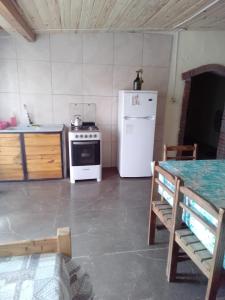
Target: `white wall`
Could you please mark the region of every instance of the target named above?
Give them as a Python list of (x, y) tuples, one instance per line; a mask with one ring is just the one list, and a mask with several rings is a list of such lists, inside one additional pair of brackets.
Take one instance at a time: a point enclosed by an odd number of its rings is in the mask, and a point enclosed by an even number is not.
[(70, 120), (69, 109), (69, 103), (79, 102), (97, 103), (97, 122), (103, 133), (103, 158), (104, 166), (115, 166), (117, 139), (116, 135), (117, 113), (117, 95), (119, 89), (131, 89), (133, 81), (136, 75), (135, 71), (141, 67), (145, 70), (143, 75), (144, 81), (143, 89), (159, 90), (159, 98), (155, 153), (160, 153), (159, 149), (162, 143), (163, 135), (165, 105), (168, 83), (172, 36), (168, 34), (116, 33), (61, 33), (59, 34), (41, 34), (35, 43), (30, 43), (20, 38), (13, 38), (7, 35), (0, 35), (0, 119), (7, 119), (14, 111), (20, 122), (23, 122), (22, 104), (27, 104), (33, 118), (34, 122), (43, 124), (56, 123), (62, 123), (69, 124)]
[[(178, 136), (183, 92), (184, 87), (184, 83), (181, 78), (181, 74), (184, 72), (202, 65), (211, 64), (220, 64), (225, 65), (225, 57), (224, 53), (225, 45), (225, 31), (184, 31), (175, 34), (173, 48), (172, 52), (173, 52), (171, 67), (170, 79), (168, 91), (165, 127), (165, 142), (169, 144), (176, 144)], [(175, 102), (172, 101), (174, 98)]]

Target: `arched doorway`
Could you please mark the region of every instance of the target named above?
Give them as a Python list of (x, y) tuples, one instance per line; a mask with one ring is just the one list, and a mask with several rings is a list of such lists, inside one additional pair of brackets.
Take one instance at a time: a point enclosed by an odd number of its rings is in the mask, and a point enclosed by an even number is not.
[(182, 79), (185, 80), (185, 84), (183, 97), (182, 110), (180, 122), (180, 128), (178, 140), (180, 145), (181, 144), (199, 143), (199, 159), (206, 159), (225, 158), (225, 116), (224, 112), (225, 96), (225, 66), (214, 64), (205, 65), (188, 71), (182, 74)]

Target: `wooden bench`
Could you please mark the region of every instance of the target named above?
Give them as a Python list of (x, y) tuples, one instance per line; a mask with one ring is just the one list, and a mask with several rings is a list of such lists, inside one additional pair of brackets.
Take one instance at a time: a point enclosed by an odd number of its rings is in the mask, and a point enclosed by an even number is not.
[[(172, 227), (170, 234), (170, 239), (168, 256), (167, 267), (167, 275), (168, 281), (174, 281), (176, 278), (176, 272), (179, 253), (179, 247), (183, 250), (198, 267), (208, 279), (207, 292), (206, 290), (205, 300), (215, 300), (220, 281), (223, 271), (223, 265), (225, 245), (225, 211), (222, 207), (219, 210), (204, 199), (186, 187), (181, 186), (179, 189), (179, 195), (176, 197), (174, 205), (174, 215)], [(199, 222), (208, 229), (211, 233), (215, 235), (215, 245), (212, 255), (190, 229), (181, 229), (182, 221), (182, 214), (184, 211), (188, 213)], [(185, 203), (183, 202), (184, 196), (186, 196), (194, 201), (202, 208), (216, 219), (218, 223), (217, 227), (207, 222), (204, 218)]]
[[(169, 231), (171, 230), (172, 222), (173, 207), (164, 199), (164, 196), (159, 194), (159, 188), (161, 188), (165, 193), (171, 197), (172, 201), (174, 201), (181, 182), (179, 178), (174, 176), (159, 166), (158, 162), (154, 162), (153, 167), (154, 168), (152, 180), (152, 184), (150, 200), (149, 216), (148, 237), (148, 244), (154, 244), (155, 240), (156, 220), (157, 216), (161, 222)], [(161, 178), (165, 178), (174, 188), (174, 190), (170, 189), (159, 179), (161, 174)]]

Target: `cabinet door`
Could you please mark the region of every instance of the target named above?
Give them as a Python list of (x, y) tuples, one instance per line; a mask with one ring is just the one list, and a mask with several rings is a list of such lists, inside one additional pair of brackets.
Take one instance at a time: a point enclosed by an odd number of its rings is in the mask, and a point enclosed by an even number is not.
[(23, 180), (24, 178), (22, 162), (22, 158), (20, 140), (20, 135), (18, 134), (0, 134), (0, 180)]
[(56, 133), (57, 134), (48, 134), (42, 133), (44, 134), (25, 134), (24, 136), (26, 159), (27, 165), (28, 179), (39, 179), (58, 178), (62, 178), (62, 172), (61, 149), (61, 143), (60, 134)]

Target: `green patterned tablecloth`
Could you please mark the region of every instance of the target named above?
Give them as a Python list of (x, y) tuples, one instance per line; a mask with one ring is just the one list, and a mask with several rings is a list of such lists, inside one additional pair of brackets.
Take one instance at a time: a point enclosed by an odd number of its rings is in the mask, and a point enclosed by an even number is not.
[(197, 193), (210, 202), (218, 208), (225, 207), (225, 160), (197, 160), (193, 161), (170, 161), (160, 162), (160, 166), (167, 170), (171, 173), (175, 175), (180, 177), (184, 182), (185, 186), (190, 188)]
[[(180, 177), (184, 181), (184, 185), (188, 187), (212, 204), (219, 209), (221, 207), (225, 207), (225, 160), (197, 160), (193, 161), (164, 161), (159, 163), (161, 167), (173, 174)], [(209, 251), (210, 251), (212, 254), (215, 242), (215, 236), (189, 213), (185, 212), (183, 215), (183, 220), (192, 231)], [(184, 202), (193, 209), (208, 222), (217, 226), (217, 222), (214, 217), (210, 215), (192, 200), (185, 196)], [(164, 192), (163, 193), (164, 196), (171, 205), (173, 205), (171, 197)], [(171, 188), (165, 178), (160, 178), (164, 183)], [(225, 267), (225, 258), (224, 260), (224, 269)]]

